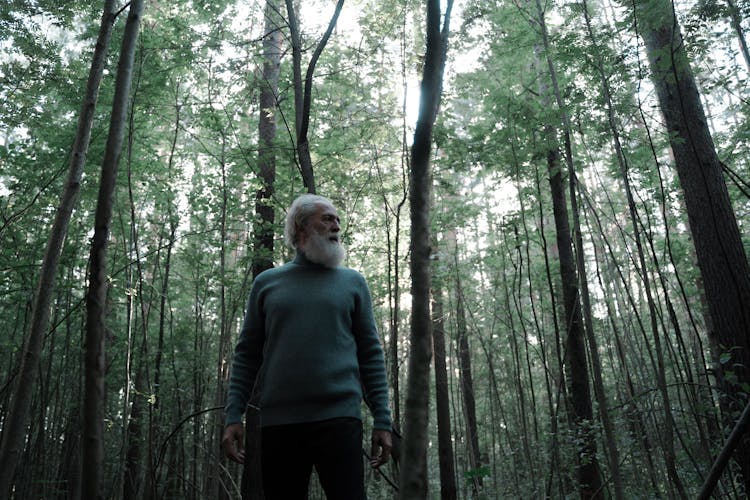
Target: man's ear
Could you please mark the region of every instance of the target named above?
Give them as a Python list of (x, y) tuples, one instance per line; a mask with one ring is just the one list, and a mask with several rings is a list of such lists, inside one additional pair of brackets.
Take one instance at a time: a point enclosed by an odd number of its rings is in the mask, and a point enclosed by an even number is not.
[(303, 225), (298, 224), (297, 227), (296, 235), (295, 239), (296, 241), (296, 245), (299, 245), (302, 241), (307, 235), (306, 227)]

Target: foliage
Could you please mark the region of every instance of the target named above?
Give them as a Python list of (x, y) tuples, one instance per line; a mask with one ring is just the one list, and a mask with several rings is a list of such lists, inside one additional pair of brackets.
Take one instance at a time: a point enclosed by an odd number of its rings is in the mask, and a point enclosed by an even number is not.
[[(220, 350), (222, 333), (236, 340), (248, 290), (257, 170), (257, 101), (260, 75), (263, 3), (226, 1), (151, 3), (146, 7), (110, 239), (106, 444), (108, 497), (121, 495), (128, 427), (135, 400), (143, 403), (145, 440), (143, 491), (172, 498), (203, 498), (216, 451), (214, 417), (221, 414), (215, 399), (231, 353)], [(444, 291), (454, 447), (462, 497), (467, 499), (477, 478), (486, 498), (574, 495), (579, 435), (568, 419), (559, 275), (545, 153), (562, 145), (562, 137), (546, 138), (543, 128), (564, 123), (558, 108), (541, 104), (535, 62), (540, 33), (529, 2), (467, 1), (454, 20), (442, 102), (434, 134), (432, 231), (436, 234), (434, 275)], [(546, 2), (551, 49), (571, 126), (584, 255), (605, 390), (620, 452), (626, 497), (670, 496), (673, 488), (660, 448), (664, 406), (656, 394), (655, 346), (643, 284), (644, 271), (653, 285), (675, 427), (678, 474), (693, 495), (723, 440), (711, 363), (726, 366), (732, 346), (711, 345), (699, 273), (680, 188), (633, 19), (621, 5), (604, 2)], [(370, 285), (385, 346), (404, 367), (409, 344), (401, 334), (393, 345), (392, 308), (398, 309), (397, 331), (409, 328), (406, 203), (408, 148), (414, 126), (415, 92), (424, 46), (422, 5), (418, 2), (354, 0), (345, 4), (342, 20), (317, 65), (309, 139), (319, 193), (331, 197), (341, 210), (349, 265), (362, 271)], [(65, 174), (100, 14), (98, 2), (12, 1), (0, 7), (0, 321), (0, 422), (5, 415), (28, 323), (39, 267)], [(87, 256), (123, 20), (117, 19), (80, 196), (66, 240), (22, 464), (17, 473), (16, 498), (50, 497), (73, 486), (81, 396)], [(697, 76), (741, 230), (750, 224), (748, 78), (724, 2), (701, 1), (676, 4), (693, 71)], [(304, 189), (294, 158), (291, 53), (282, 56), (278, 111), (275, 263), (287, 261), (291, 252), (280, 243), (285, 206)], [(482, 463), (472, 467), (457, 355), (458, 330), (464, 320), (471, 356)], [(330, 11), (330, 2), (316, 1), (302, 7), (303, 47), (313, 47), (325, 24), (314, 13)], [(604, 438), (597, 408), (589, 429), (597, 438), (605, 477), (610, 469), (603, 453)], [(436, 450), (431, 448), (428, 473), (432, 490), (439, 489)], [(625, 175), (633, 190), (637, 219), (632, 220), (624, 190)], [(645, 242), (646, 271), (637, 264), (636, 230)], [(390, 488), (368, 479), (373, 497), (390, 498)], [(624, 158), (619, 160), (613, 145), (613, 129), (619, 134)], [(738, 487), (728, 475), (720, 486), (730, 496)], [(238, 470), (227, 469), (222, 480), (238, 480)], [(135, 379), (142, 369), (146, 388), (136, 390)], [(591, 15), (592, 31), (588, 33), (583, 9)], [(738, 385), (736, 397), (746, 397), (749, 388)], [(737, 2), (746, 20), (748, 2)]]

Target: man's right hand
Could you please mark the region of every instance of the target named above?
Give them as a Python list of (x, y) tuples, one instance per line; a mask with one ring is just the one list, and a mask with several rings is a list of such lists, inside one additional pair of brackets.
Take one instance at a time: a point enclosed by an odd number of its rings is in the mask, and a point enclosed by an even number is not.
[(236, 423), (227, 426), (224, 430), (221, 443), (223, 449), (226, 455), (233, 461), (240, 464), (244, 464), (245, 457), (244, 444), (244, 425), (241, 423)]

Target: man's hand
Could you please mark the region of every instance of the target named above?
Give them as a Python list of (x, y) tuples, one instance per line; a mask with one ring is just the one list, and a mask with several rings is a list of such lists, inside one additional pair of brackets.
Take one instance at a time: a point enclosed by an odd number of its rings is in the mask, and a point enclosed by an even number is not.
[(222, 438), (221, 445), (226, 455), (233, 461), (240, 464), (244, 464), (245, 457), (244, 444), (244, 427), (242, 423), (237, 423), (226, 426)]
[(386, 463), (390, 457), (392, 446), (392, 441), (391, 432), (384, 430), (374, 429), (372, 433), (372, 437), (371, 441), (372, 445), (370, 464), (372, 468), (377, 468)]

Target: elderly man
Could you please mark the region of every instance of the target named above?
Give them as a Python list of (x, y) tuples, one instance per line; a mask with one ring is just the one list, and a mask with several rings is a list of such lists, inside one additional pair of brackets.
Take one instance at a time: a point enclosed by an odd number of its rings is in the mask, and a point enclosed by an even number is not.
[(362, 441), (361, 400), (366, 397), (373, 415), (372, 452), (371, 466), (378, 467), (387, 461), (391, 450), (391, 426), (384, 358), (374, 322), (369, 290), (363, 277), (356, 271), (340, 266), (345, 254), (339, 240), (340, 218), (329, 199), (314, 195), (302, 195), (290, 206), (285, 225), (285, 240), (297, 251), (294, 260), (280, 267), (261, 273), (253, 283), (245, 318), (233, 359), (222, 445), (229, 458), (239, 463), (244, 463), (242, 416), (255, 383), (260, 389), (261, 461), (265, 497), (269, 500), (307, 499), (309, 479), (314, 466), (328, 499), (365, 499)]

